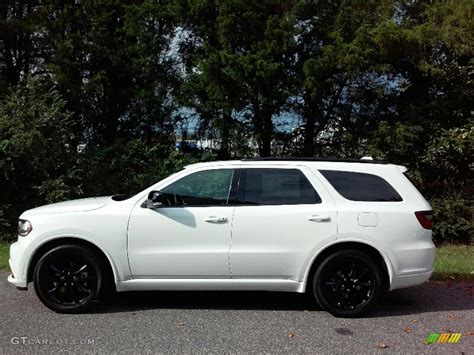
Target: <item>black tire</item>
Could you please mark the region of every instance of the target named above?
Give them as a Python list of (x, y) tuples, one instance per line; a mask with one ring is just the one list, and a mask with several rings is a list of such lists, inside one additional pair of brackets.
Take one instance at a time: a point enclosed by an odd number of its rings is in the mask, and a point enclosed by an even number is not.
[(42, 303), (51, 309), (59, 313), (78, 313), (90, 309), (98, 303), (99, 299), (107, 284), (106, 266), (102, 257), (93, 250), (85, 246), (69, 244), (71, 245), (61, 245), (53, 248), (42, 255), (35, 267), (34, 271), (33, 280), (36, 293)]
[(382, 274), (380, 268), (374, 260), (366, 254), (358, 250), (342, 250), (330, 255), (322, 261), (315, 271), (313, 282), (313, 295), (320, 306), (325, 310), (337, 317), (356, 317), (361, 315), (375, 304), (382, 290)]

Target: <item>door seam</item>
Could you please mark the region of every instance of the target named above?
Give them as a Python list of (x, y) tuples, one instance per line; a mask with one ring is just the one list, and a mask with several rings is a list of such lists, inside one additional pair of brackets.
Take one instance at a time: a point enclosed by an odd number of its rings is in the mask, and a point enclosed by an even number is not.
[(231, 227), (230, 234), (230, 240), (228, 254), (228, 260), (229, 274), (230, 278), (233, 278), (232, 272), (231, 255), (232, 246), (233, 236), (233, 227), (234, 217), (236, 209), (236, 207), (234, 207), (233, 212), (231, 217), (231, 221), (230, 226)]

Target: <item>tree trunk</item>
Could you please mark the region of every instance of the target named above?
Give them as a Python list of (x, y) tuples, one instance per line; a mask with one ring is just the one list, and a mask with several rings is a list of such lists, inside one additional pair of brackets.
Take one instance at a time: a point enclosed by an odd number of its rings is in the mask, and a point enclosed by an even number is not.
[(260, 156), (263, 157), (267, 157), (271, 156), (271, 144), (273, 132), (272, 114), (268, 111), (263, 111), (261, 117), (262, 115), (263, 125), (263, 129), (261, 137)]
[(303, 113), (303, 118), (305, 122), (304, 128), (303, 145), (303, 156), (308, 157), (312, 157), (315, 149), (314, 144), (314, 138), (316, 118), (316, 114), (310, 109), (306, 107)]
[(256, 137), (258, 143), (259, 157), (269, 157), (271, 154), (271, 143), (273, 132), (272, 112), (271, 110), (261, 106), (259, 102), (254, 101), (252, 105), (253, 111), (253, 119), (254, 133)]
[(222, 120), (220, 123), (220, 139), (221, 143), (218, 155), (218, 159), (230, 159), (230, 133), (232, 122), (231, 112), (228, 110), (224, 110), (222, 114)]

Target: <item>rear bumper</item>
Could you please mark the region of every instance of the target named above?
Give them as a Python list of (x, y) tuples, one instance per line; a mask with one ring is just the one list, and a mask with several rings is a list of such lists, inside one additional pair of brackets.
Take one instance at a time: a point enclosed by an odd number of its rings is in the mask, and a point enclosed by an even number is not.
[(433, 270), (424, 273), (420, 273), (408, 275), (396, 276), (392, 279), (390, 290), (392, 290), (409, 287), (418, 285), (422, 284), (428, 280), (431, 276), (433, 271)]
[(427, 281), (431, 276), (433, 272), (435, 256), (435, 247), (431, 239), (431, 231), (427, 232), (417, 238), (404, 238), (398, 239), (389, 244), (388, 250), (391, 255), (390, 259), (392, 260), (393, 272), (390, 288), (390, 290), (418, 285)]

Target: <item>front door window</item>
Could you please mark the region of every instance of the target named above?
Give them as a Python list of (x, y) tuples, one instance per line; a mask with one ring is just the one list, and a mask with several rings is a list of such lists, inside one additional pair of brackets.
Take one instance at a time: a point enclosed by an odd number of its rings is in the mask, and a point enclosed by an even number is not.
[(162, 189), (161, 192), (171, 200), (170, 205), (175, 206), (222, 206), (228, 204), (233, 174), (233, 169), (216, 169), (197, 172), (186, 176)]

